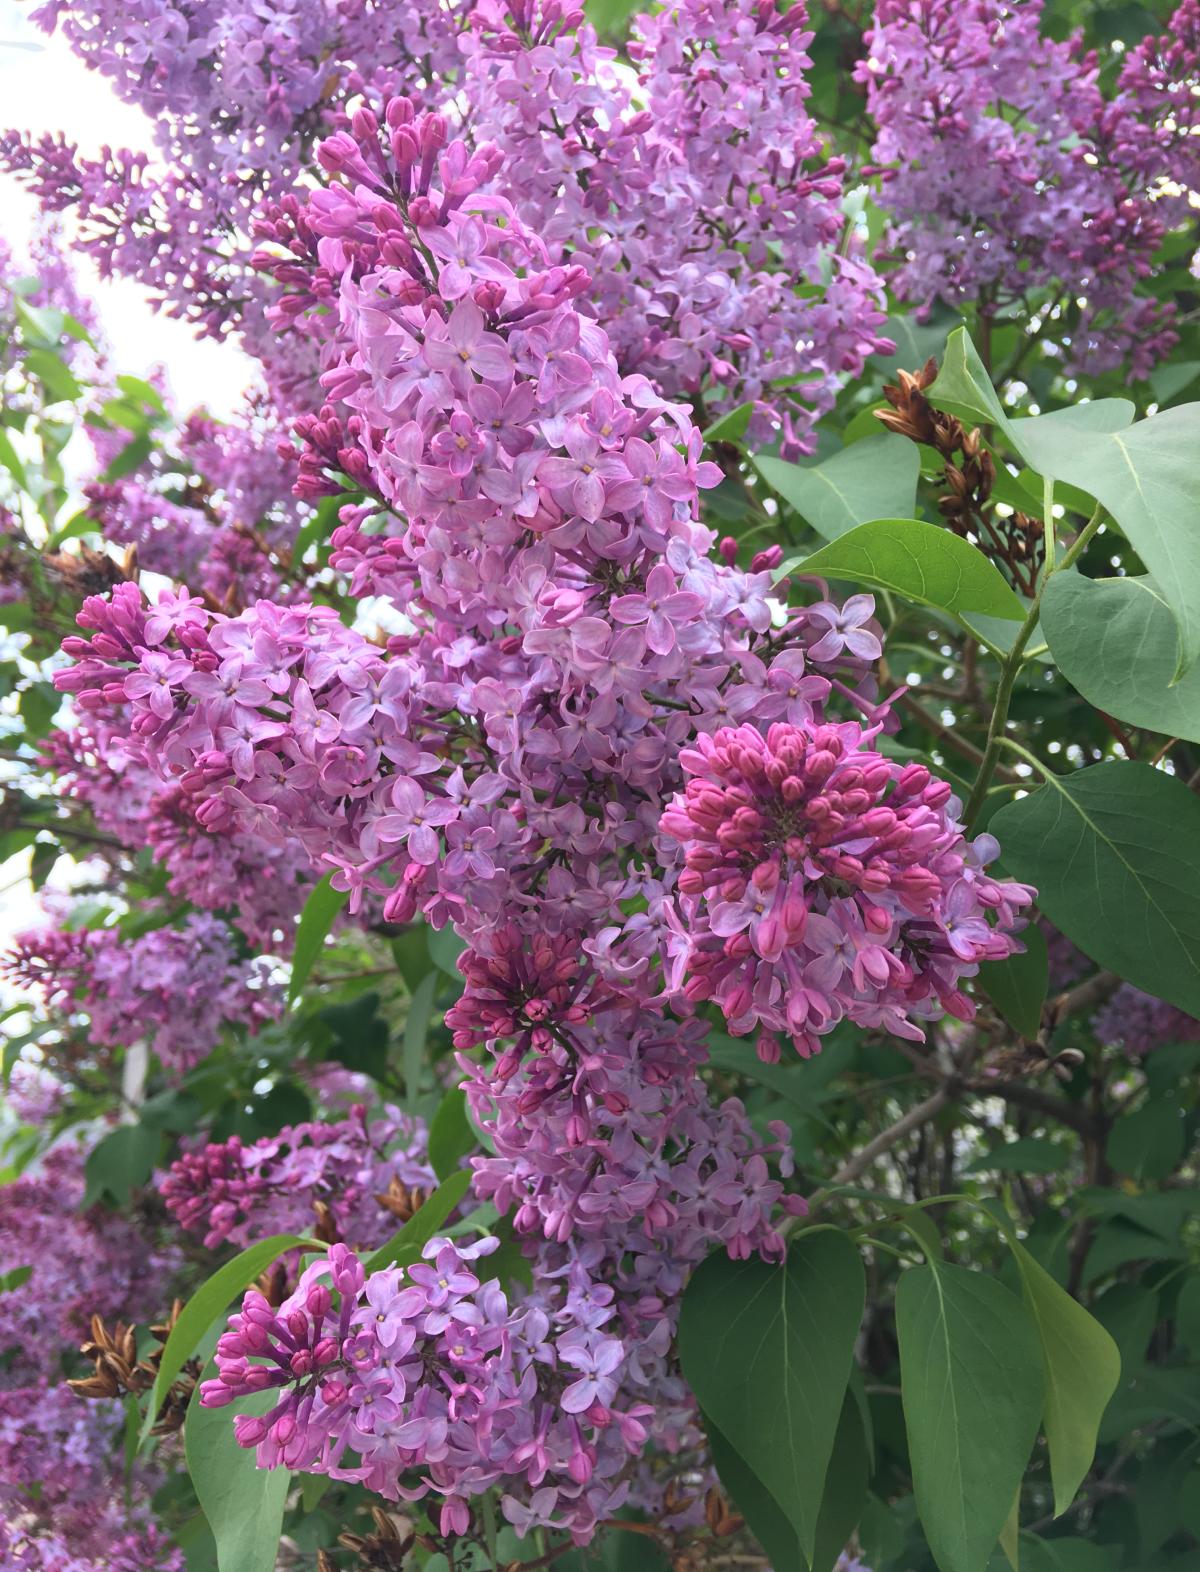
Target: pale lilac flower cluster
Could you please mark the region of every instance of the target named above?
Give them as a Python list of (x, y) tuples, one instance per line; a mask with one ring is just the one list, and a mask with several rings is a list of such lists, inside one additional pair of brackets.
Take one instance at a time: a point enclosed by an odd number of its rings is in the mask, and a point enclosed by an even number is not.
[[(42, 1534), (21, 1513), (10, 1519), (0, 1510), (0, 1552), (6, 1572), (186, 1572), (184, 1553), (155, 1525), (134, 1529), (115, 1513), (93, 1520), (95, 1548), (90, 1551), (77, 1540), (54, 1533)], [(114, 1479), (107, 1484), (110, 1491), (119, 1490), (119, 1481)]]
[(671, 949), (674, 983), (690, 1000), (714, 999), (739, 1035), (760, 1027), (758, 1052), (766, 1060), (778, 1057), (777, 1032), (787, 1033), (803, 1055), (816, 1051), (819, 1038), (843, 1019), (919, 1040), (924, 1035), (912, 1019), (971, 1018), (975, 1008), (959, 985), (982, 961), (1002, 959), (1018, 948), (1011, 936), (1035, 893), (1027, 886), (990, 879), (983, 869), (1000, 851), (992, 836), (965, 841), (951, 787), (918, 764), (901, 765), (871, 748), (876, 731), (853, 723), (796, 726), (778, 721), (764, 733), (747, 724), (700, 737), (680, 757), (688, 782), (660, 821), (668, 857), (677, 842), (684, 863), (678, 879), (680, 922)]
[(340, 1238), (360, 1248), (376, 1248), (397, 1229), (394, 1218), (379, 1201), (394, 1179), (406, 1187), (430, 1190), (438, 1183), (426, 1156), (427, 1134), (423, 1123), (386, 1104), (371, 1120), (360, 1103), (344, 1119), (285, 1127), (278, 1134), (245, 1144), (236, 1136), (183, 1153), (157, 1183), (169, 1211), (187, 1231), (201, 1234), (208, 1249), (229, 1241), (240, 1247), (274, 1233), (306, 1233), (313, 1228), (315, 1202), (327, 1205)]
[(112, 837), (127, 853), (148, 846), (168, 876), (168, 892), (205, 910), (225, 912), (252, 945), (269, 953), (285, 953), (291, 946), (295, 923), (313, 883), (310, 859), (293, 843), (267, 842), (243, 830), (210, 835), (195, 817), (195, 801), (175, 783), (163, 779), (142, 757), (133, 757), (121, 726), (98, 720), (51, 733), (42, 750), (63, 795), (86, 810), (99, 830)]
[[(1100, 88), (1098, 63), (1074, 38), (1062, 43), (1041, 34), (1042, 0), (878, 0), (857, 75), (865, 85), (877, 132), (873, 154), (884, 175), (883, 199), (893, 224), (889, 242), (901, 263), (893, 281), (909, 300), (977, 300), (989, 314), (1009, 307), (1042, 289), (1072, 308), (1065, 347), (1075, 369), (1099, 372), (1128, 360), (1140, 376), (1177, 341), (1170, 310), (1144, 292), (1164, 230), (1165, 209), (1150, 198), (1143, 148), (1146, 101), (1130, 87), (1109, 102)], [(1150, 50), (1137, 76), (1161, 114)]]
[(1166, 1044), (1200, 1042), (1200, 1021), (1165, 1000), (1153, 997), (1124, 982), (1113, 994), (1093, 1019), (1093, 1030), (1101, 1043), (1122, 1048), (1131, 1058), (1142, 1058)]
[[(828, 156), (807, 107), (810, 33), (802, 3), (782, 11), (754, 0), (681, 0), (635, 18), (628, 51), (639, 72), (632, 82), (573, 7), (551, 0), (481, 0), (465, 41), (469, 122), (476, 136), (494, 141), (504, 155), (496, 183), (559, 261), (583, 264), (591, 280), (582, 307), (604, 326), (621, 370), (643, 372), (667, 397), (684, 397), (709, 414), (752, 402), (751, 441), (782, 431), (785, 455), (808, 448), (815, 417), (831, 407), (844, 375), (861, 372), (866, 356), (882, 348), (882, 288), (868, 264), (840, 243), (847, 227), (840, 207), (845, 162)], [(820, 293), (796, 288), (821, 283)]]
[(268, 963), (239, 961), (226, 924), (207, 914), (192, 914), (178, 927), (161, 927), (129, 939), (115, 929), (69, 931), (53, 928), (20, 936), (2, 964), (11, 980), (38, 991), (49, 1010), (87, 1015), (89, 1042), (111, 1048), (147, 1041), (166, 1070), (182, 1075), (212, 1052), (226, 1026), (240, 1025), (252, 1032), (279, 1013), (283, 1002), (279, 986), (270, 979)]

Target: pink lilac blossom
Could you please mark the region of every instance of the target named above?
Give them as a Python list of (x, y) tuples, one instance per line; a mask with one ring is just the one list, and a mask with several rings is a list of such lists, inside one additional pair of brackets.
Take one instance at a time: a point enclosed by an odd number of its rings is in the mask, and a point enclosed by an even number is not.
[[(107, 1516), (101, 1518), (94, 1549), (88, 1550), (76, 1540), (70, 1540), (55, 1533), (41, 1534), (19, 1514), (12, 1520), (0, 1511), (0, 1552), (6, 1572), (185, 1572), (186, 1564), (184, 1555), (156, 1525), (131, 1530), (126, 1521)], [(118, 1488), (115, 1480), (110, 1488)]]
[(376, 1248), (395, 1231), (395, 1220), (376, 1200), (393, 1179), (410, 1188), (434, 1189), (437, 1181), (427, 1157), (427, 1133), (423, 1124), (387, 1104), (369, 1121), (365, 1105), (357, 1104), (344, 1119), (295, 1125), (246, 1145), (237, 1136), (182, 1154), (157, 1184), (171, 1214), (190, 1232), (201, 1233), (207, 1249), (229, 1242), (241, 1247), (274, 1233), (304, 1233), (312, 1229), (314, 1202), (327, 1204), (340, 1238), (364, 1249)]
[(283, 1002), (279, 986), (269, 979), (267, 962), (239, 962), (226, 925), (207, 914), (193, 914), (177, 928), (161, 927), (129, 939), (114, 929), (69, 931), (52, 928), (19, 937), (3, 964), (6, 973), (14, 982), (38, 990), (49, 1010), (86, 1013), (90, 1041), (106, 1047), (128, 1046), (146, 1040), (165, 1068), (179, 1076), (211, 1053), (226, 1026), (239, 1023), (252, 1032), (279, 1013)]
[(843, 1019), (919, 1040), (923, 1035), (912, 1019), (971, 1018), (974, 1007), (959, 985), (980, 963), (1013, 953), (1012, 931), (1035, 893), (1026, 886), (990, 879), (983, 870), (1000, 850), (991, 836), (965, 841), (951, 788), (919, 764), (902, 765), (872, 750), (876, 730), (856, 724), (796, 725), (777, 721), (764, 734), (748, 724), (699, 737), (680, 757), (688, 782), (660, 821), (667, 858), (676, 842), (684, 864), (678, 880), (680, 921), (671, 951), (675, 982), (690, 1000), (715, 1000), (736, 1034), (759, 1028), (758, 1054), (767, 1059), (778, 1057), (776, 1033), (787, 1033), (804, 1055), (816, 1051), (819, 1037)]
[[(1106, 101), (1098, 81), (1098, 61), (1074, 38), (1060, 43), (1041, 34), (1042, 0), (879, 0), (856, 74), (864, 84), (877, 131), (873, 155), (884, 177), (883, 200), (891, 220), (890, 246), (900, 259), (892, 282), (910, 300), (978, 301), (988, 313), (1008, 307), (1040, 289), (1080, 308), (1069, 331), (1068, 360), (1075, 369), (1101, 373), (1128, 359), (1140, 377), (1177, 342), (1171, 311), (1144, 292), (1168, 215), (1146, 190), (1147, 159), (1130, 156), (1145, 140), (1141, 115), (1161, 113), (1162, 95), (1151, 48), (1143, 50), (1127, 87)], [(1134, 76), (1146, 95), (1134, 92)]]

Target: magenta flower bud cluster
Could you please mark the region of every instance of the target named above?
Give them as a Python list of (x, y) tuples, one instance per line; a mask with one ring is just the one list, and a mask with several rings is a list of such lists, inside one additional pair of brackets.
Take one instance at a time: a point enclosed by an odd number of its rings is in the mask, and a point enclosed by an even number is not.
[(235, 1136), (224, 1142), (210, 1142), (180, 1156), (157, 1184), (171, 1215), (189, 1232), (202, 1235), (208, 1249), (227, 1242), (242, 1247), (274, 1233), (306, 1234), (314, 1225), (314, 1202), (326, 1204), (341, 1238), (363, 1248), (376, 1248), (395, 1231), (395, 1219), (376, 1199), (394, 1179), (409, 1188), (432, 1189), (438, 1183), (427, 1158), (425, 1125), (387, 1104), (369, 1120), (365, 1105), (353, 1105), (346, 1118), (286, 1127), (277, 1134), (246, 1144)]
[(671, 947), (673, 978), (690, 1000), (716, 1000), (735, 1034), (760, 1028), (759, 1056), (778, 1057), (776, 1032), (789, 1035), (803, 1055), (816, 1051), (819, 1037), (843, 1020), (920, 1039), (913, 1017), (934, 1019), (947, 1012), (970, 1020), (974, 1007), (958, 985), (983, 961), (1002, 959), (1016, 948), (1010, 934), (1035, 893), (1026, 886), (989, 879), (983, 868), (1000, 850), (992, 837), (964, 840), (951, 787), (918, 764), (901, 765), (869, 747), (877, 731), (852, 722), (805, 727), (777, 721), (764, 734), (751, 726), (718, 730), (680, 755), (688, 783), (661, 818), (661, 835), (684, 856), (678, 879), (680, 922)]

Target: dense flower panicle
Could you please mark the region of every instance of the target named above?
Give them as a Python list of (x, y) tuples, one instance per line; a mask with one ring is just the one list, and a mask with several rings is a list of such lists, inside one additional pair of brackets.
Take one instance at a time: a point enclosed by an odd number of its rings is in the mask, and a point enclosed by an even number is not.
[(165, 1286), (179, 1263), (176, 1251), (147, 1242), (145, 1231), (132, 1220), (98, 1207), (83, 1213), (83, 1156), (75, 1147), (59, 1146), (49, 1151), (35, 1174), (28, 1174), (0, 1188), (0, 1275), (29, 1266), (31, 1274), (18, 1291), (0, 1294), (0, 1352), (4, 1359), (4, 1383), (31, 1385), (61, 1377), (61, 1352), (78, 1348), (87, 1333), (91, 1315), (149, 1320), (161, 1307)]
[[(510, 5), (478, 3), (464, 42), (472, 126), (505, 154), (497, 176), (506, 197), (561, 261), (585, 265), (591, 284), (580, 306), (604, 326), (621, 369), (645, 373), (667, 397), (686, 397), (712, 412), (753, 402), (752, 440), (782, 429), (785, 454), (808, 447), (814, 418), (831, 405), (843, 375), (861, 371), (866, 356), (884, 347), (881, 283), (861, 257), (834, 252), (847, 227), (840, 207), (845, 163), (828, 157), (806, 106), (809, 34), (802, 4), (780, 11), (749, 0), (687, 0), (635, 18), (628, 51), (639, 73), (632, 83), (578, 14), (555, 3)], [(819, 297), (796, 291), (798, 280), (824, 284)]]
[(229, 912), (231, 922), (258, 949), (277, 954), (290, 949), (296, 920), (313, 884), (311, 860), (294, 844), (268, 841), (245, 830), (212, 834), (197, 820), (195, 799), (131, 751), (127, 718), (117, 713), (107, 722), (100, 719), (53, 732), (43, 745), (43, 756), (54, 772), (61, 792), (89, 812), (97, 827), (130, 853), (148, 845), (168, 877), (168, 892), (208, 911)]
[(252, 1031), (278, 1014), (283, 1000), (278, 985), (270, 980), (267, 962), (239, 962), (225, 924), (205, 914), (192, 914), (177, 928), (158, 928), (131, 939), (112, 929), (68, 931), (52, 928), (20, 937), (3, 964), (11, 980), (38, 991), (50, 1009), (87, 1013), (91, 1042), (109, 1048), (147, 1041), (165, 1068), (181, 1075), (213, 1051), (226, 1024), (242, 1023)]
[(908, 299), (983, 300), (993, 311), (1023, 299), (1029, 289), (1057, 290), (1083, 305), (1068, 348), (1073, 367), (1099, 373), (1128, 359), (1139, 377), (1176, 343), (1171, 310), (1138, 291), (1151, 274), (1166, 212), (1147, 190), (1146, 130), (1139, 116), (1161, 113), (1162, 99), (1149, 48), (1134, 71), (1156, 107), (1152, 110), (1130, 89), (1107, 102), (1098, 84), (1098, 63), (1073, 39), (1062, 44), (1041, 35), (1042, 1), (878, 0), (858, 74), (878, 130), (872, 154), (884, 171), (884, 201), (892, 221), (891, 245), (901, 259), (894, 281)]
[(1125, 55), (1120, 72), (1113, 135), (1119, 156), (1130, 164), (1153, 195), (1156, 207), (1168, 211), (1172, 221), (1186, 220), (1191, 212), (1190, 194), (1200, 189), (1200, 101), (1195, 90), (1197, 62), (1200, 57), (1200, 0), (1184, 0), (1171, 17), (1162, 35), (1150, 35)]
[(83, 60), (108, 78), (120, 96), (144, 109), (153, 122), (159, 158), (106, 147), (92, 159), (61, 138), (6, 136), (0, 154), (7, 166), (23, 173), (47, 208), (76, 213), (84, 244), (105, 272), (135, 277), (156, 290), (169, 311), (197, 322), (211, 334), (236, 328), (264, 363), (273, 389), (287, 407), (289, 395), (307, 397), (317, 363), (302, 338), (279, 343), (266, 317), (267, 293), (249, 265), (251, 226), (263, 198), (289, 191), (309, 162), (314, 138), (338, 126), (346, 99), (398, 92), (440, 99), (458, 63), (457, 36), (463, 21), (452, 0), (416, 6), (317, 0), (106, 0), (99, 4), (48, 0), (33, 15), (47, 30), (60, 29)]
[(1168, 1044), (1200, 1041), (1200, 1021), (1167, 1001), (1147, 994), (1124, 982), (1094, 1017), (1093, 1028), (1099, 1041), (1107, 1045), (1120, 1046), (1131, 1058), (1141, 1058)]
[(412, 1189), (429, 1191), (438, 1183), (426, 1155), (425, 1125), (386, 1105), (371, 1121), (360, 1103), (344, 1119), (286, 1127), (277, 1134), (245, 1145), (236, 1135), (223, 1143), (210, 1142), (179, 1157), (157, 1184), (170, 1212), (188, 1231), (201, 1234), (208, 1249), (229, 1241), (241, 1248), (270, 1234), (311, 1232), (315, 1202), (325, 1206), (339, 1238), (361, 1248), (376, 1248), (397, 1229), (395, 1216), (383, 1205), (393, 1181)]
[(974, 1006), (958, 985), (983, 961), (1001, 959), (1020, 948), (1012, 933), (1035, 892), (1020, 884), (995, 882), (982, 871), (1000, 850), (991, 837), (964, 840), (951, 788), (920, 765), (902, 765), (872, 750), (873, 733), (854, 722), (801, 727), (779, 721), (763, 733), (748, 725), (701, 737), (680, 756), (688, 785), (663, 816), (660, 831), (684, 853), (678, 883), (681, 920), (672, 955), (687, 998), (716, 1000), (736, 1034), (760, 1027), (759, 1055), (777, 1057), (773, 1032), (788, 1033), (803, 1054), (817, 1050), (818, 1038), (843, 1019), (920, 1039), (913, 1017), (933, 1019), (947, 1012), (969, 1020)]
[(392, 1501), (437, 1497), (441, 1532), (462, 1534), (470, 1524), (469, 1498), (497, 1486), (505, 1515), (522, 1533), (535, 1523), (568, 1530), (579, 1543), (590, 1538), (600, 1517), (620, 1506), (627, 1492), (618, 1478), (623, 1464), (645, 1443), (645, 1408), (618, 1402), (616, 1371), (626, 1353), (622, 1341), (605, 1329), (611, 1310), (579, 1290), (560, 1299), (553, 1316), (534, 1299), (514, 1304), (495, 1281), (480, 1281), (479, 1270), (495, 1240), (466, 1244), (435, 1237), (424, 1249), (426, 1264), (381, 1270), (366, 1279), (360, 1259), (340, 1245), (303, 1273), (295, 1293), (275, 1311), (260, 1294), (250, 1293), (217, 1346), (217, 1378), (200, 1389), (205, 1405), (224, 1405), (243, 1393), (279, 1388), (281, 1400), (261, 1418), (239, 1417), (233, 1424), (240, 1444), (256, 1447), (260, 1466), (286, 1465), (360, 1482)]

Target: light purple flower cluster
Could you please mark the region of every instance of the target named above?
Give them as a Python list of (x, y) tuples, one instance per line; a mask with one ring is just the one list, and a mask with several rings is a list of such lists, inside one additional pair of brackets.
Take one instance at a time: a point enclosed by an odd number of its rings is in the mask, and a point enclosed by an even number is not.
[(1100, 1043), (1121, 1047), (1131, 1058), (1142, 1058), (1166, 1044), (1200, 1042), (1200, 1021), (1168, 1002), (1145, 993), (1124, 982), (1112, 995), (1093, 1019), (1093, 1029)]
[[(987, 314), (1010, 307), (1032, 290), (1046, 290), (1061, 304), (1080, 306), (1068, 330), (1067, 357), (1076, 370), (1105, 371), (1127, 359), (1140, 376), (1176, 343), (1171, 311), (1141, 290), (1152, 272), (1168, 209), (1153, 199), (1146, 181), (1168, 174), (1175, 147), (1152, 130), (1169, 119), (1155, 62), (1158, 45), (1141, 50), (1129, 81), (1110, 102), (1100, 89), (1098, 63), (1075, 38), (1060, 43), (1041, 34), (1042, 0), (878, 0), (857, 75), (865, 85), (877, 130), (873, 154), (884, 175), (884, 201), (893, 223), (889, 244), (901, 262), (893, 281), (909, 300), (978, 300)], [(1148, 137), (1160, 156), (1157, 170), (1146, 155)]]
[[(604, 326), (621, 369), (644, 373), (668, 397), (685, 397), (710, 414), (752, 401), (751, 441), (782, 431), (785, 455), (808, 448), (814, 419), (832, 405), (843, 376), (860, 372), (866, 356), (885, 347), (879, 278), (849, 247), (836, 251), (847, 227), (840, 207), (845, 162), (828, 156), (808, 110), (806, 10), (801, 3), (782, 11), (756, 0), (683, 0), (635, 18), (628, 52), (639, 72), (632, 82), (574, 7), (550, 0), (485, 0), (475, 7), (464, 43), (471, 125), (477, 137), (492, 139), (504, 155), (496, 183), (528, 224), (542, 235), (555, 260), (585, 265), (591, 284), (582, 307)], [(821, 282), (819, 294), (795, 287)]]
[(469, 1498), (498, 1486), (506, 1517), (523, 1533), (533, 1522), (568, 1530), (580, 1544), (591, 1537), (598, 1518), (620, 1504), (624, 1491), (613, 1480), (645, 1443), (647, 1411), (640, 1405), (618, 1405), (617, 1373), (627, 1354), (621, 1340), (605, 1329), (611, 1309), (570, 1294), (553, 1319), (532, 1298), (514, 1305), (496, 1281), (480, 1281), (479, 1268), (496, 1240), (467, 1244), (436, 1237), (425, 1247), (423, 1264), (380, 1270), (367, 1279), (360, 1259), (340, 1244), (304, 1271), (295, 1293), (276, 1310), (259, 1294), (250, 1292), (217, 1345), (217, 1378), (200, 1389), (206, 1406), (225, 1405), (241, 1395), (279, 1387), (281, 1399), (267, 1415), (234, 1420), (238, 1441), (256, 1448), (260, 1466), (287, 1466), (359, 1482), (393, 1501), (440, 1497), (440, 1532), (459, 1535), (469, 1528)]
[(61, 1353), (76, 1349), (87, 1335), (91, 1315), (147, 1320), (161, 1310), (165, 1285), (179, 1264), (176, 1251), (148, 1242), (145, 1231), (132, 1221), (99, 1207), (83, 1213), (83, 1156), (75, 1147), (57, 1146), (46, 1155), (35, 1174), (27, 1174), (0, 1188), (0, 1275), (29, 1266), (31, 1274), (18, 1291), (0, 1293), (0, 1353), (3, 1357), (2, 1383), (29, 1387), (61, 1377)]
[(715, 999), (736, 1034), (760, 1028), (758, 1051), (764, 1059), (778, 1058), (777, 1031), (789, 1034), (802, 1054), (817, 1051), (819, 1038), (843, 1019), (919, 1040), (923, 1035), (912, 1019), (936, 1019), (946, 1012), (970, 1020), (975, 1008), (959, 985), (982, 961), (1002, 959), (1019, 947), (1011, 935), (1035, 892), (1017, 883), (993, 881), (982, 870), (1000, 851), (992, 836), (964, 840), (951, 787), (918, 764), (901, 765), (871, 748), (875, 733), (855, 723), (803, 725), (776, 722), (764, 734), (748, 724), (699, 737), (680, 757), (688, 784), (661, 818), (662, 835), (682, 850), (678, 930), (671, 950), (675, 985), (691, 1000)]
[(63, 795), (87, 810), (96, 826), (130, 853), (148, 846), (168, 876), (168, 892), (206, 911), (224, 911), (252, 945), (269, 953), (285, 953), (291, 946), (295, 923), (313, 883), (310, 859), (292, 843), (268, 842), (243, 830), (213, 836), (196, 820), (194, 800), (175, 783), (164, 779), (141, 757), (133, 757), (121, 724), (110, 725), (98, 719), (50, 734), (42, 751)]
[(115, 929), (69, 931), (51, 928), (19, 937), (3, 964), (5, 973), (18, 984), (38, 990), (49, 1009), (87, 1014), (89, 1041), (103, 1047), (120, 1047), (146, 1040), (166, 1069), (181, 1075), (213, 1051), (226, 1025), (242, 1024), (252, 1032), (279, 1013), (283, 1001), (278, 985), (270, 980), (267, 963), (239, 961), (226, 925), (208, 914), (192, 914), (177, 928), (161, 927), (128, 939)]
[(366, 1108), (359, 1103), (344, 1119), (291, 1126), (246, 1145), (236, 1135), (223, 1143), (212, 1142), (180, 1156), (157, 1184), (169, 1210), (186, 1230), (203, 1234), (204, 1246), (212, 1248), (228, 1241), (241, 1247), (274, 1233), (304, 1233), (312, 1229), (315, 1201), (328, 1206), (339, 1237), (361, 1248), (376, 1248), (396, 1230), (395, 1218), (378, 1201), (394, 1179), (406, 1187), (432, 1189), (437, 1181), (427, 1159), (425, 1124), (387, 1105), (369, 1122)]
[(126, 1418), (119, 1402), (81, 1402), (62, 1382), (96, 1313), (106, 1319), (149, 1320), (170, 1297), (170, 1284), (182, 1261), (178, 1249), (147, 1231), (147, 1224), (98, 1206), (84, 1211), (84, 1152), (65, 1143), (50, 1149), (34, 1170), (0, 1187), (0, 1277), (28, 1268), (24, 1281), (0, 1294), (0, 1566), (19, 1572), (182, 1572), (182, 1556), (149, 1521), (150, 1495), (159, 1480), (139, 1466), (126, 1480), (121, 1440)]

